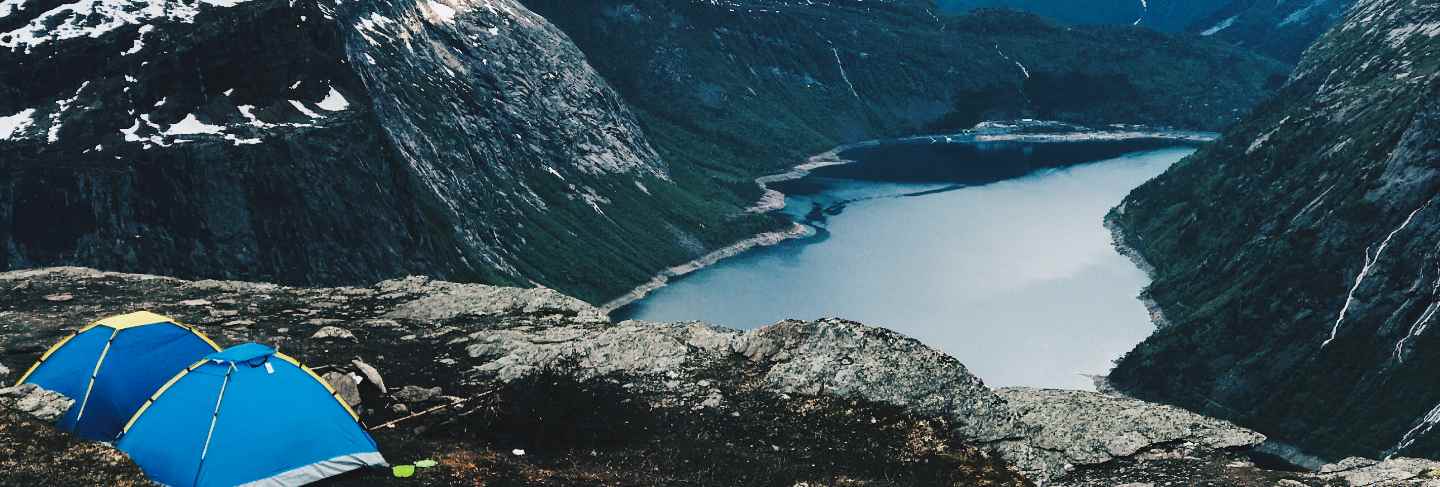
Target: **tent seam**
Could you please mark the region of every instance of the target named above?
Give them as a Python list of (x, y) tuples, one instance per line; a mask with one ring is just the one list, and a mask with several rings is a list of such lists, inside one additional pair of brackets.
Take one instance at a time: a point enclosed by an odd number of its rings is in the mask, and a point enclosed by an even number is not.
[(101, 352), (92, 371), (92, 373), (87, 384), (86, 390), (75, 419), (75, 428), (79, 428), (80, 420), (82, 419), (88, 404), (88, 400), (91, 395), (95, 381), (98, 376), (99, 371), (108, 357), (108, 353), (121, 329), (113, 329), (112, 333)]

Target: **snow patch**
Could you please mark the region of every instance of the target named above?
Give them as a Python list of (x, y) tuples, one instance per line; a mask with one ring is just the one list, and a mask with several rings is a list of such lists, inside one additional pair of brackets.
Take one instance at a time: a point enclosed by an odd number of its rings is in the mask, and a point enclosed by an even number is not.
[(320, 108), (329, 111), (343, 111), (349, 108), (349, 103), (347, 99), (335, 89), (331, 87), (326, 97), (316, 104)]
[(381, 30), (382, 27), (395, 24), (394, 20), (377, 13), (372, 12), (369, 16), (360, 20), (356, 25), (357, 30), (366, 41), (373, 46), (380, 46), (381, 44), (372, 34), (386, 39), (388, 35)]
[(251, 105), (242, 105), (237, 107), (241, 114), (246, 118), (250, 125), (263, 129), (274, 127), (275, 125), (260, 120), (253, 113), (255, 107)]
[[(115, 30), (131, 25), (148, 25), (150, 21), (165, 20), (188, 23), (194, 21), (203, 6), (214, 7), (232, 7), (250, 0), (197, 0), (193, 2), (184, 2), (172, 0), (78, 0), (60, 5), (40, 14), (25, 25), (8, 32), (0, 33), (0, 46), (29, 53), (35, 47), (55, 42), (78, 38), (98, 38)], [(0, 18), (10, 14), (24, 4), (26, 0), (0, 0)]]
[(1239, 16), (1232, 16), (1205, 30), (1200, 33), (1201, 36), (1211, 36), (1231, 27), (1237, 20)]
[(294, 100), (287, 100), (290, 104), (303, 114), (311, 118), (321, 118), (322, 116), (313, 111), (309, 109), (301, 102)]
[(185, 135), (216, 134), (223, 133), (225, 127), (216, 125), (207, 124), (198, 120), (193, 113), (188, 115), (180, 121), (175, 124), (170, 126), (163, 134), (173, 136)]
[(1284, 18), (1278, 25), (1280, 27), (1286, 26), (1302, 20), (1308, 17), (1311, 10), (1322, 5), (1329, 0), (1314, 0), (1309, 4), (1293, 12)]
[(17, 11), (27, 3), (27, 0), (0, 0), (0, 19), (1, 19)]
[(0, 117), (0, 140), (10, 140), (18, 134), (23, 135), (23, 131), (34, 125), (33, 114), (37, 111), (33, 108), (24, 110), (10, 116)]
[(130, 49), (122, 53), (122, 55), (131, 55), (140, 52), (143, 48), (145, 35), (153, 30), (155, 26), (147, 24), (139, 28), (137, 37)]
[(444, 22), (452, 22), (457, 13), (455, 9), (449, 6), (434, 0), (428, 0), (426, 4), (431, 15), (434, 19)]
[(51, 115), (51, 124), (47, 132), (47, 141), (52, 144), (59, 141), (59, 131), (62, 125), (61, 118), (71, 105), (79, 98), (80, 94), (91, 82), (86, 81), (77, 89), (72, 97), (68, 99), (64, 99), (56, 101), (57, 109)]

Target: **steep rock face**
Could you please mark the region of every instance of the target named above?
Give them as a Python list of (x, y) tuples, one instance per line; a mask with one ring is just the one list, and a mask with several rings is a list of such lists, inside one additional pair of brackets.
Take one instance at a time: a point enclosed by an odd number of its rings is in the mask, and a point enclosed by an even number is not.
[(1245, 47), (1287, 63), (1296, 63), (1306, 48), (1341, 19), (1354, 0), (1110, 0), (1087, 2), (1063, 0), (940, 0), (941, 11), (959, 13), (986, 8), (1002, 8), (1029, 12), (1065, 23), (1079, 25), (1132, 25), (1152, 28), (1164, 32), (1183, 32)]
[(366, 282), (411, 273), (496, 282), (545, 283), (595, 300), (649, 277), (653, 270), (693, 255), (670, 235), (635, 231), (639, 228), (693, 229), (708, 213), (685, 200), (625, 106), (561, 32), (514, 1), (368, 1), (338, 3), (272, 0), (183, 3), (105, 0), (94, 2), (11, 2), (0, 8), (0, 64), (13, 67), (0, 74), (0, 240), (7, 269), (68, 262), (196, 277), (247, 277), (294, 283)]
[(1105, 0), (1082, 2), (1063, 0), (938, 0), (938, 4), (942, 11), (953, 13), (967, 12), (983, 8), (1003, 8), (1030, 12), (1068, 24), (1089, 25), (1134, 25), (1147, 27), (1166, 32), (1182, 32), (1194, 22), (1209, 16), (1226, 6), (1227, 0)]
[[(698, 323), (608, 322), (587, 304), (551, 291), (450, 283), (419, 278), (385, 281), (370, 287), (302, 288), (231, 281), (193, 281), (72, 268), (0, 272), (0, 365), (22, 371), (54, 341), (98, 316), (146, 308), (194, 325), (224, 345), (255, 340), (278, 347), (341, 382), (365, 376), (346, 387), (368, 425), (378, 425), (445, 401), (477, 400), (396, 428), (375, 429), (384, 454), (402, 459), (433, 454), (429, 441), (478, 451), (497, 447), (491, 441), (542, 442), (529, 434), (481, 440), (460, 431), (504, 431), (514, 425), (483, 423), (486, 412), (513, 406), (482, 402), (492, 394), (513, 397), (563, 379), (596, 385), (615, 394), (573, 405), (593, 414), (620, 415), (629, 404), (643, 405), (634, 430), (597, 447), (602, 462), (668, 427), (662, 437), (685, 438), (684, 452), (643, 450), (635, 460), (661, 466), (656, 478), (706, 479), (704, 485), (790, 482), (848, 476), (859, 479), (899, 478), (898, 484), (934, 484), (929, 475), (950, 475), (948, 484), (971, 485), (988, 475), (1003, 479), (1005, 470), (973, 447), (997, 452), (1036, 481), (1058, 478), (1074, 467), (1108, 462), (1162, 445), (1190, 442), (1214, 449), (1248, 446), (1260, 437), (1233, 425), (1137, 400), (1079, 392), (990, 390), (956, 359), (893, 332), (842, 320), (788, 321), (745, 333)], [(990, 473), (950, 471), (959, 458), (970, 468), (989, 464)], [(733, 468), (724, 468), (734, 450), (751, 452)], [(566, 402), (559, 390), (537, 396), (545, 403)], [(680, 426), (645, 423), (656, 416), (676, 420)], [(581, 453), (573, 462), (595, 462), (596, 453)]]
[[(709, 2), (649, 0), (619, 2), (526, 0), (526, 4), (564, 29), (636, 111), (650, 138), (681, 180), (690, 168), (742, 191), (744, 207), (758, 197), (752, 178), (788, 167), (839, 144), (898, 135), (967, 129), (983, 119), (1040, 118), (1105, 124), (1122, 122), (1214, 129), (1227, 125), (1281, 81), (1288, 67), (1217, 43), (1177, 38), (1142, 29), (1067, 28), (1028, 14), (994, 11), (955, 17), (935, 15), (931, 2), (914, 0), (876, 2), (849, 0), (807, 2), (759, 0)], [(713, 200), (734, 200), (717, 190)]]
[(1434, 323), (1440, 279), (1436, 241), (1440, 234), (1440, 205), (1433, 201), (1440, 186), (1440, 98), (1436, 98), (1440, 74), (1440, 8), (1432, 2), (1405, 0), (1359, 1), (1344, 21), (1311, 49), (1282, 93), (1209, 147), (1132, 193), (1109, 217), (1123, 229), (1125, 243), (1154, 265), (1156, 280), (1147, 291), (1170, 322), (1123, 359), (1110, 379), (1143, 398), (1164, 400), (1256, 428), (1269, 436), (1327, 456), (1398, 454), (1423, 457), (1440, 454), (1440, 437), (1430, 434), (1439, 419), (1440, 387), (1433, 372), (1439, 359)]
[(1186, 27), (1186, 31), (1202, 36), (1209, 37), (1249, 48), (1286, 62), (1297, 62), (1307, 47), (1342, 19), (1354, 0), (1288, 0), (1274, 1), (1234, 0), (1205, 17), (1196, 19)]

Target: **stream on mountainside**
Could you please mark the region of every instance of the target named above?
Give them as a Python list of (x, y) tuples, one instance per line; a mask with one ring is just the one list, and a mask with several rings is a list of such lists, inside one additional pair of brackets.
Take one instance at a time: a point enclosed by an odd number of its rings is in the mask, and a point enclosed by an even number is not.
[(769, 185), (786, 194), (786, 214), (816, 230), (813, 236), (749, 251), (673, 281), (643, 299), (615, 311), (613, 318), (664, 321), (699, 320), (745, 330), (789, 318), (807, 319), (836, 316), (897, 330), (956, 357), (989, 385), (1093, 389), (1092, 381), (1082, 374), (1107, 374), (1113, 361), (1152, 332), (1149, 314), (1137, 297), (1149, 278), (1115, 249), (1101, 218), (1130, 191), (1195, 150), (1182, 142), (1154, 139), (1067, 142), (948, 142), (944, 139), (882, 143), (842, 151), (839, 157), (852, 163), (818, 168), (803, 178)]

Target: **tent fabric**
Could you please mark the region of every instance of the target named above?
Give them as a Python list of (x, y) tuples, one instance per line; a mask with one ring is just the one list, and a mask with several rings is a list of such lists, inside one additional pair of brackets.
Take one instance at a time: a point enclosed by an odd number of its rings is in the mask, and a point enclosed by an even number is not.
[(202, 357), (218, 350), (217, 346), (199, 331), (155, 313), (139, 312), (105, 318), (90, 324), (57, 343), (37, 361), (18, 383), (32, 383), (74, 399), (76, 403), (58, 421), (57, 426), (88, 440), (111, 441), (119, 434), (124, 424), (145, 401), (152, 392), (175, 374)]
[(300, 485), (365, 466), (385, 466), (376, 444), (332, 388), (309, 369), (263, 345), (247, 344), (210, 354), (157, 391), (126, 425), (117, 444), (155, 481), (175, 487), (249, 485), (276, 486)]

